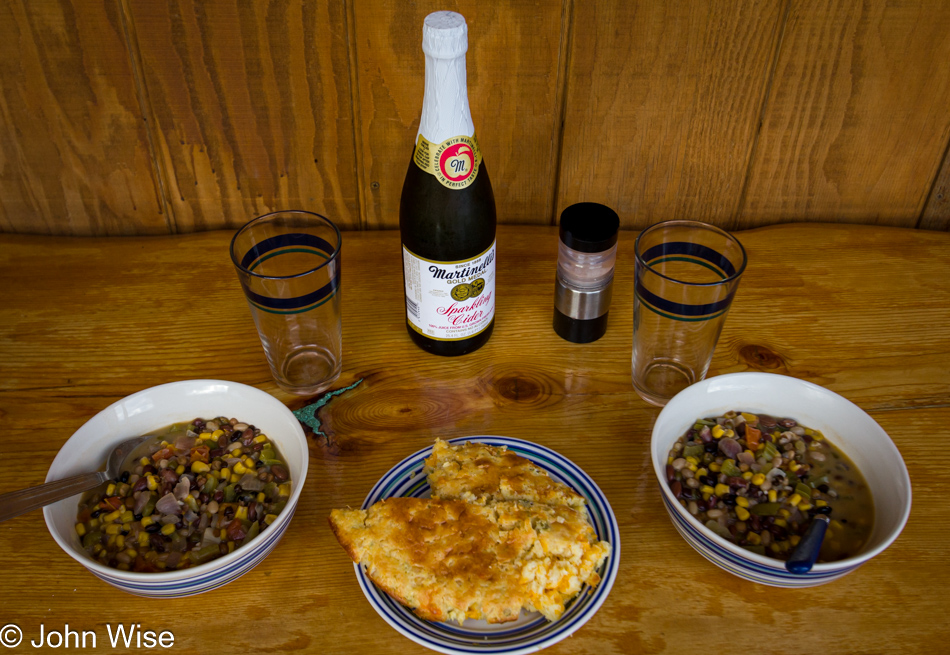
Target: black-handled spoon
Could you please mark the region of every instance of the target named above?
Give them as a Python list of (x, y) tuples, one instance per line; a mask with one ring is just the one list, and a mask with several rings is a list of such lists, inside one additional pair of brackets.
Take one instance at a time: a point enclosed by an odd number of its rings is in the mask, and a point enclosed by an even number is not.
[(818, 558), (819, 552), (830, 521), (828, 515), (820, 514), (815, 516), (811, 524), (806, 531), (803, 537), (786, 562), (786, 569), (790, 572), (796, 574), (804, 574), (810, 571)]

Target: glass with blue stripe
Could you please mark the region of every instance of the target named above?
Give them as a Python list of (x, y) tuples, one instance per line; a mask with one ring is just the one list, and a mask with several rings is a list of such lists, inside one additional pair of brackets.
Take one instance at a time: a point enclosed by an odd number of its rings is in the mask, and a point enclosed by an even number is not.
[(737, 238), (718, 227), (695, 221), (674, 220), (659, 223), (643, 230), (636, 240), (635, 250), (634, 329), (632, 360), (632, 379), (635, 390), (646, 402), (663, 407), (676, 393), (705, 377), (728, 312), (747, 263), (746, 252)]
[(273, 377), (281, 389), (293, 394), (312, 395), (325, 390), (339, 377), (342, 364), (342, 330), (340, 302), (341, 257), (341, 232), (329, 219), (312, 212), (289, 210), (271, 213), (254, 219), (242, 227), (231, 240), (230, 253), (259, 335)]

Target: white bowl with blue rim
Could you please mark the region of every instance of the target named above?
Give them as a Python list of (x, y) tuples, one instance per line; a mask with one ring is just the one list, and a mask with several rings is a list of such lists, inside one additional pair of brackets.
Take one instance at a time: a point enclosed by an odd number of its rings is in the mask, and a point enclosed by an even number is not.
[[(619, 529), (616, 518), (604, 494), (590, 477), (569, 459), (544, 446), (517, 438), (484, 435), (450, 439), (449, 443), (477, 442), (493, 446), (504, 446), (510, 451), (527, 458), (557, 481), (565, 484), (585, 498), (588, 517), (598, 539), (609, 542), (612, 550), (598, 571), (602, 581), (594, 588), (585, 585), (578, 595), (570, 601), (561, 617), (552, 623), (538, 613), (522, 612), (516, 621), (500, 624), (490, 624), (483, 620), (466, 620), (460, 625), (453, 622), (437, 623), (421, 619), (374, 585), (360, 564), (354, 564), (355, 573), (364, 595), (376, 611), (388, 624), (405, 637), (432, 650), (450, 655), (476, 655), (484, 653), (519, 655), (536, 652), (568, 637), (586, 623), (604, 603), (616, 579), (619, 570), (620, 550)], [(430, 488), (424, 470), (424, 460), (432, 454), (431, 446), (410, 455), (395, 466), (376, 483), (362, 503), (363, 510), (383, 499), (403, 496), (426, 498), (430, 496)]]
[[(866, 413), (850, 401), (820, 386), (791, 377), (764, 373), (736, 373), (709, 378), (684, 389), (667, 403), (655, 422), (651, 440), (652, 458), (664, 504), (675, 527), (687, 542), (706, 559), (727, 571), (747, 580), (774, 586), (796, 588), (824, 584), (846, 575), (885, 550), (899, 535), (907, 521), (911, 506), (911, 485), (906, 467), (897, 448), (883, 429)], [(783, 561), (753, 553), (717, 535), (696, 520), (674, 496), (666, 480), (666, 466), (671, 446), (700, 418), (719, 416), (730, 410), (769, 414), (773, 416), (794, 418), (801, 425), (822, 431), (826, 438), (852, 460), (864, 476), (871, 491), (874, 505), (874, 523), (869, 539), (859, 552), (844, 560), (817, 564), (806, 574), (793, 574), (786, 570)]]
[(89, 420), (67, 440), (52, 463), (46, 481), (53, 481), (81, 473), (103, 469), (107, 458), (115, 444), (127, 438), (150, 432), (173, 423), (220, 416), (234, 417), (260, 428), (277, 446), (287, 463), (292, 484), (288, 503), (274, 522), (255, 539), (231, 553), (207, 563), (187, 569), (157, 573), (123, 571), (101, 564), (86, 553), (75, 530), (80, 494), (45, 507), (44, 516), (49, 532), (62, 549), (100, 579), (124, 591), (141, 596), (160, 598), (182, 597), (206, 592), (224, 585), (245, 574), (265, 559), (281, 539), (293, 516), (308, 470), (309, 453), (305, 434), (291, 411), (273, 396), (250, 386), (222, 380), (189, 380), (166, 384), (143, 390), (117, 401)]

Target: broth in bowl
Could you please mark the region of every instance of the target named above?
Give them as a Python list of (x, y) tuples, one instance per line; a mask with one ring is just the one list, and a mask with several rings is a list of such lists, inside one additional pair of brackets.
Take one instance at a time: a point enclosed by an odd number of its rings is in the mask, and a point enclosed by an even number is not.
[(730, 411), (720, 416), (698, 419), (673, 445), (667, 457), (666, 479), (672, 493), (689, 514), (719, 536), (752, 552), (782, 560), (788, 559), (816, 514), (827, 514), (832, 522), (824, 538), (818, 562), (832, 562), (855, 556), (867, 541), (873, 527), (874, 509), (870, 489), (859, 469), (819, 431), (798, 424), (797, 420), (741, 411)]
[(273, 442), (261, 430), (232, 418), (220, 417), (173, 424), (152, 433), (122, 465), (120, 477), (82, 496), (75, 529), (87, 554), (98, 562), (120, 570), (149, 573), (184, 569), (211, 561), (251, 542), (274, 522), (287, 505), (291, 490), (289, 467)]

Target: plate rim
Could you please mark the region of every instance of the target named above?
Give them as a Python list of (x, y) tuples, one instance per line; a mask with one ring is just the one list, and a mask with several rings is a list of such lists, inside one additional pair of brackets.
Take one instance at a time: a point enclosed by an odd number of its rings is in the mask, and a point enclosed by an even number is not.
[[(472, 442), (485, 443), (485, 439), (497, 442), (488, 445), (502, 445), (515, 448), (522, 445), (526, 450), (536, 449), (555, 460), (561, 460), (575, 469), (577, 475), (599, 498), (597, 504), (601, 508), (602, 520), (606, 534), (600, 537), (603, 541), (613, 533), (613, 539), (609, 541), (611, 550), (604, 564), (603, 576), (596, 590), (598, 596), (590, 606), (584, 608), (567, 630), (508, 648), (490, 641), (486, 634), (483, 648), (477, 642), (464, 649), (444, 644), (430, 642), (416, 634), (397, 617), (391, 615), (378, 605), (373, 595), (375, 586), (365, 573), (359, 563), (353, 563), (354, 571), (361, 590), (369, 603), (380, 617), (400, 634), (414, 642), (431, 650), (449, 655), (471, 655), (475, 653), (504, 653), (508, 655), (521, 655), (535, 652), (551, 646), (570, 636), (588, 622), (604, 604), (618, 576), (621, 550), (619, 525), (609, 500), (590, 475), (570, 459), (548, 447), (529, 440), (499, 435), (471, 435), (446, 439), (448, 443)], [(400, 477), (396, 474), (406, 466), (415, 462), (421, 463), (432, 451), (434, 444), (418, 450), (402, 459), (379, 478), (364, 499), (360, 507), (364, 510), (372, 504), (386, 484)], [(548, 467), (530, 460), (550, 474)], [(593, 589), (586, 585), (581, 593), (589, 592)], [(426, 622), (438, 626), (438, 622)], [(589, 506), (593, 500), (588, 499)]]

